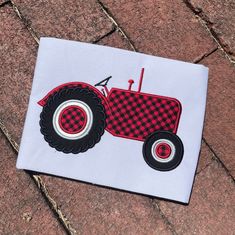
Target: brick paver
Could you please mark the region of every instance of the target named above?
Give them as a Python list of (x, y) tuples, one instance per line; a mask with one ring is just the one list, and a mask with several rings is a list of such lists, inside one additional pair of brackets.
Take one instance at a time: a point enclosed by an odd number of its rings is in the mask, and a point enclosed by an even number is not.
[(191, 12), (182, 1), (178, 0), (165, 1), (161, 0), (147, 1), (149, 0), (139, 1), (134, 0), (126, 1), (122, 0), (118, 1), (112, 0), (102, 0), (101, 2), (105, 5), (112, 14), (116, 20), (130, 38), (134, 45), (139, 51), (153, 55), (188, 61), (192, 61), (216, 47), (215, 44), (206, 31)]
[(228, 0), (224, 1), (218, 0), (212, 0), (208, 1), (200, 0), (188, 0), (188, 1), (194, 9), (194, 11), (202, 17), (207, 23), (209, 27), (213, 32), (219, 40), (223, 47), (231, 56), (235, 61), (235, 59), (235, 19), (234, 14), (235, 16), (235, 1), (233, 0)]
[(1, 155), (0, 162), (1, 175), (0, 180), (0, 219), (0, 234), (46, 234), (57, 234), (65, 234), (64, 230), (58, 222), (54, 215), (31, 179), (24, 171), (16, 171), (15, 167), (16, 161), (16, 157), (12, 149), (9, 145), (1, 132), (0, 133), (0, 151)]
[(30, 26), (36, 31), (39, 36), (50, 36), (67, 39), (73, 40), (88, 41), (94, 41), (112, 30), (114, 26), (104, 13), (102, 11), (99, 6), (95, 0), (86, 1), (80, 0), (54, 1), (52, 0), (48, 1), (36, 0), (14, 0), (14, 2), (21, 12), (27, 21)]
[(160, 201), (160, 207), (162, 211), (168, 219), (170, 223), (174, 224), (174, 228), (178, 234), (203, 234), (201, 235), (210, 234), (234, 234), (235, 228), (234, 220), (235, 216), (235, 190), (233, 181), (225, 172), (221, 165), (214, 161), (207, 168), (200, 172), (196, 178), (192, 196), (189, 206), (185, 206), (170, 202)]
[(80, 183), (76, 181), (62, 179), (48, 176), (44, 176), (43, 178), (49, 188), (51, 193), (67, 217), (72, 223), (74, 228), (82, 234), (171, 234), (171, 232), (168, 228), (157, 209), (153, 205), (149, 198), (125, 192), (94, 186), (87, 184)]
[(213, 155), (207, 146), (204, 142), (202, 142), (200, 154), (199, 159), (197, 170), (196, 172), (198, 173), (203, 170), (209, 165), (210, 165), (213, 159)]
[(0, 65), (0, 85), (1, 83), (0, 92), (0, 115), (3, 121), (15, 140), (19, 141), (22, 132), (25, 115), (28, 103), (29, 95), (30, 94), (34, 68), (37, 48), (35, 42), (14, 12), (11, 7), (6, 5), (0, 8), (0, 58), (2, 58)]
[(117, 32), (115, 32), (99, 41), (97, 44), (107, 46), (111, 46), (122, 49), (128, 50), (132, 50), (132, 48), (126, 39), (122, 37), (120, 33), (116, 31)]
[[(87, 184), (80, 183), (76, 181), (67, 180), (48, 176), (43, 176), (43, 179), (46, 183), (54, 197), (59, 204), (66, 215), (73, 222), (73, 226), (86, 234), (101, 233), (105, 231), (109, 234), (114, 234), (118, 233), (123, 234), (169, 234), (170, 231), (161, 218), (157, 209), (153, 207), (152, 201), (145, 197), (110, 189), (106, 189), (102, 187), (98, 187)], [(212, 155), (205, 144), (203, 142), (197, 173), (209, 166), (212, 162)], [(119, 41), (117, 38), (115, 41)], [(66, 192), (64, 191), (66, 187)]]
[(235, 157), (234, 159), (235, 151), (235, 108), (234, 96), (235, 84), (235, 68), (224, 55), (221, 51), (217, 51), (202, 61), (202, 63), (209, 67), (209, 77), (208, 96), (207, 103), (206, 118), (204, 130), (204, 136), (209, 144), (213, 149), (218, 156), (223, 162), (229, 170), (232, 175), (235, 176)]

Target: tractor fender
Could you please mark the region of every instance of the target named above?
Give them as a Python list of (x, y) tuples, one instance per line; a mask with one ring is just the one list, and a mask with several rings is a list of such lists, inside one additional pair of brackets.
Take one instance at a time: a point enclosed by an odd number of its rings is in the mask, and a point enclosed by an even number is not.
[(49, 98), (50, 97), (54, 94), (60, 90), (64, 88), (73, 88), (78, 87), (85, 88), (91, 90), (102, 100), (102, 104), (104, 105), (105, 110), (109, 109), (109, 107), (105, 96), (95, 87), (89, 84), (81, 82), (68, 82), (70, 83), (65, 83), (56, 87), (49, 92), (48, 92), (46, 96), (39, 101), (38, 102), (39, 105), (43, 107), (47, 102)]

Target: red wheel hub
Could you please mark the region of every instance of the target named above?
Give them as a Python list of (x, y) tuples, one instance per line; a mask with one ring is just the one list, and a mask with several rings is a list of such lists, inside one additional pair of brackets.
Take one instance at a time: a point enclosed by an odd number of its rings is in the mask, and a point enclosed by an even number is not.
[(171, 149), (170, 145), (169, 145), (166, 143), (161, 143), (156, 146), (156, 150), (154, 151), (156, 151), (156, 155), (160, 158), (165, 159), (169, 157), (171, 153)]
[(69, 105), (71, 106), (68, 106), (61, 111), (59, 118), (59, 124), (61, 129), (65, 132), (71, 134), (76, 134), (82, 131), (85, 127), (87, 123), (87, 117), (85, 112), (81, 107), (73, 105)]

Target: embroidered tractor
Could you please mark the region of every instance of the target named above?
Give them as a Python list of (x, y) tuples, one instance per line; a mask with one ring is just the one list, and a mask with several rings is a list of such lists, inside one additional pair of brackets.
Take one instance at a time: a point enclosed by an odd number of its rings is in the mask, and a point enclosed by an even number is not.
[[(177, 99), (144, 93), (141, 92), (144, 70), (143, 68), (141, 72), (138, 91), (131, 90), (134, 80), (129, 80), (129, 86), (128, 90), (113, 88), (109, 91), (107, 85), (111, 77), (106, 78), (94, 86), (81, 82), (72, 82), (60, 85), (48, 93), (43, 99), (37, 103), (43, 107), (40, 117), (41, 132), (49, 145), (59, 151), (76, 154), (86, 151), (100, 141), (101, 137), (105, 130), (115, 136), (144, 142), (143, 147), (143, 156), (148, 165), (156, 170), (165, 171), (171, 170), (177, 167), (181, 162), (183, 155), (183, 145), (181, 140), (176, 134), (181, 112), (181, 104)], [(101, 87), (100, 91), (97, 87)]]

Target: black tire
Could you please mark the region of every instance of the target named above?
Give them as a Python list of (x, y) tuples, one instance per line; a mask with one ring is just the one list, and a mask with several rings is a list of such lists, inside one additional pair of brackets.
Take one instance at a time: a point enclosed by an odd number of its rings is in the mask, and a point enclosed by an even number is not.
[[(174, 169), (181, 163), (183, 156), (184, 151), (183, 144), (180, 138), (176, 135), (170, 132), (164, 131), (157, 131), (150, 135), (145, 141), (143, 147), (143, 156), (147, 164), (151, 167), (156, 170), (163, 171), (169, 171)], [(169, 161), (165, 162), (158, 161), (154, 155), (153, 157), (153, 153), (152, 149), (154, 144), (159, 140), (161, 141), (162, 139), (168, 141), (168, 144), (169, 143), (173, 144), (174, 148), (174, 155), (172, 151), (172, 155), (170, 159), (169, 157)]]
[[(44, 136), (44, 138), (48, 143), (52, 147), (59, 151), (66, 153), (73, 153), (75, 154), (86, 151), (100, 141), (101, 136), (103, 135), (106, 124), (106, 119), (105, 110), (103, 106), (100, 98), (92, 91), (88, 89), (78, 88), (64, 88), (51, 96), (48, 100), (41, 113), (40, 118), (40, 122), (41, 132)], [(85, 136), (80, 139), (74, 140), (64, 138), (59, 135), (55, 130), (53, 126), (53, 117), (54, 113), (59, 105), (68, 100), (78, 100), (83, 102), (87, 104), (92, 112), (93, 116), (93, 120), (92, 125), (89, 131)]]

